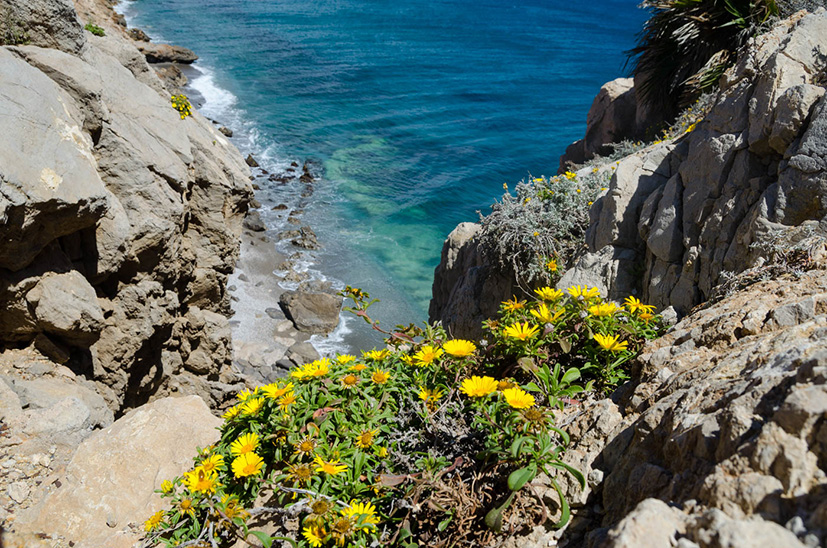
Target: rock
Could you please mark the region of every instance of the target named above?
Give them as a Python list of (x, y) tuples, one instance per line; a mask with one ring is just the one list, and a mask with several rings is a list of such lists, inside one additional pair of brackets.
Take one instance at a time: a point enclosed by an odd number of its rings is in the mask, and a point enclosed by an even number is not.
[(225, 126), (221, 126), (218, 128), (221, 133), (227, 137), (233, 137), (234, 134), (233, 131)]
[(305, 249), (313, 250), (320, 249), (321, 247), (318, 242), (315, 232), (308, 226), (302, 226), (299, 230), (299, 236), (291, 240), (292, 244)]
[(248, 154), (247, 158), (245, 160), (248, 166), (254, 168), (258, 168), (259, 164), (256, 160), (252, 155), (253, 154)]
[(24, 481), (18, 481), (13, 483), (8, 487), (7, 492), (8, 496), (16, 503), (21, 504), (28, 498), (30, 491), (29, 487)]
[(21, 514), (15, 524), (18, 534), (45, 532), (60, 534), (79, 548), (104, 546), (127, 548), (140, 539), (141, 524), (154, 512), (167, 506), (153, 490), (159, 488), (161, 480), (175, 477), (190, 469), (195, 449), (215, 442), (221, 420), (213, 416), (200, 397), (187, 397), (162, 399), (130, 412), (107, 428), (92, 435), (81, 444), (67, 466), (64, 474), (40, 504)]
[(284, 313), (279, 309), (270, 307), (265, 309), (265, 313), (271, 318), (277, 320), (284, 319)]
[(616, 525), (608, 532), (606, 541), (601, 544), (601, 548), (658, 548), (669, 546), (676, 536), (684, 532), (686, 517), (678, 510), (657, 499), (646, 499), (639, 504)]
[(155, 72), (164, 84), (164, 86), (174, 94), (180, 94), (183, 87), (187, 85), (188, 79), (183, 73), (179, 67), (175, 65), (168, 65), (164, 66), (155, 66)]
[(26, 294), (26, 300), (33, 311), (39, 328), (49, 334), (54, 335), (70, 344), (87, 347), (98, 339), (104, 323), (104, 318), (95, 291), (86, 279), (75, 270), (64, 274), (48, 274), (41, 278), (35, 287)]
[(142, 30), (137, 28), (129, 29), (128, 33), (131, 38), (136, 41), (143, 42), (149, 42), (150, 40), (149, 36)]
[(25, 34), (29, 44), (47, 48), (54, 48), (75, 55), (81, 53), (86, 42), (86, 38), (83, 33), (83, 29), (71, 0), (27, 0), (23, 1), (4, 2), (4, 15), (8, 20)]
[(202, 310), (195, 306), (190, 308), (184, 330), (186, 335), (181, 348), (184, 367), (196, 374), (205, 375), (218, 373), (225, 364), (229, 364), (231, 360), (231, 332), (226, 317), (208, 310)]
[(190, 64), (197, 60), (198, 56), (190, 50), (184, 47), (167, 44), (157, 44), (146, 42), (141, 42), (137, 44), (139, 51), (145, 55), (147, 62), (152, 63), (173, 63)]
[(262, 232), (266, 230), (266, 226), (260, 217), (260, 213), (256, 210), (249, 210), (243, 222), (243, 227), (256, 232)]
[(0, 237), (4, 243), (0, 252), (0, 267), (17, 271), (31, 263), (47, 244), (62, 236), (93, 227), (107, 212), (110, 194), (106, 190), (96, 169), (92, 139), (82, 131), (82, 116), (75, 106), (74, 100), (45, 75), (4, 49), (0, 51), (0, 71), (4, 76), (0, 84), (0, 108), (9, 120), (14, 120), (0, 135), (0, 167), (3, 183), (3, 194), (0, 200), (3, 222), (0, 226)]
[(280, 297), (279, 304), (285, 314), (299, 331), (310, 333), (327, 333), (335, 329), (338, 324), (343, 298), (339, 296), (327, 293), (299, 291), (286, 291)]
[(321, 357), (314, 347), (308, 342), (297, 342), (289, 347), (287, 353), (287, 357), (294, 365), (302, 365), (318, 359)]

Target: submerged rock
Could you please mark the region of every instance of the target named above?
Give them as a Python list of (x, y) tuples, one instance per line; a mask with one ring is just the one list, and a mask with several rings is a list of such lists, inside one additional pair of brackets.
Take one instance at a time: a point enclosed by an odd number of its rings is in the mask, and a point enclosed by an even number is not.
[(291, 320), (298, 331), (309, 333), (327, 333), (334, 330), (338, 324), (343, 298), (340, 296), (322, 292), (313, 292), (301, 291), (289, 291), (282, 294), (279, 303), (287, 318)]

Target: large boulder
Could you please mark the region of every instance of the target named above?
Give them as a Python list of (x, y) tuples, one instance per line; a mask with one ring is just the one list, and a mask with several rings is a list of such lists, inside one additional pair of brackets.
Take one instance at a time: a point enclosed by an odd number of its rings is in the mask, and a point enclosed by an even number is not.
[(197, 60), (198, 56), (192, 51), (184, 47), (167, 44), (156, 44), (148, 42), (142, 42), (138, 44), (138, 48), (146, 57), (148, 63), (175, 63), (190, 64)]
[(48, 273), (26, 294), (26, 299), (34, 314), (39, 328), (68, 342), (82, 346), (87, 346), (97, 340), (104, 323), (103, 313), (99, 305), (95, 291), (84, 276), (75, 271), (62, 274)]
[(318, 334), (327, 333), (334, 330), (338, 324), (341, 308), (343, 301), (342, 297), (330, 293), (298, 290), (299, 291), (286, 291), (280, 297), (279, 303), (287, 318), (291, 320), (296, 328), (302, 332)]
[[(81, 52), (86, 42), (82, 25), (78, 19), (73, 2), (69, 0), (8, 0), (0, 3), (0, 13), (3, 17), (1, 26), (10, 25), (16, 27), (18, 33), (25, 33), (26, 43), (48, 48), (55, 48), (75, 55)], [(3, 28), (4, 33), (9, 29)]]
[(163, 480), (179, 476), (192, 466), (192, 457), (197, 447), (204, 447), (216, 441), (221, 420), (213, 416), (203, 400), (195, 396), (161, 399), (128, 413), (110, 426), (95, 433), (82, 442), (60, 478), (44, 487), (46, 493), (41, 503), (22, 514), (15, 522), (16, 534), (8, 541), (15, 547), (15, 538), (39, 533), (52, 538), (61, 537), (76, 548), (129, 548), (140, 539), (143, 522), (154, 512), (166, 506), (155, 491)]

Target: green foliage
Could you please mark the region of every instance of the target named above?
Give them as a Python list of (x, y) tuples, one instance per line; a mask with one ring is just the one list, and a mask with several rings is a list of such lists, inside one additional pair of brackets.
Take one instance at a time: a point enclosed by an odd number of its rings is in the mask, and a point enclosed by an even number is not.
[(8, 11), (5, 11), (0, 19), (0, 45), (7, 46), (25, 45), (29, 43), (30, 39), (27, 31), (22, 27), (21, 23), (15, 20)]
[(171, 102), (174, 109), (179, 112), (180, 117), (182, 120), (189, 116), (191, 116), (192, 112), (192, 106), (190, 102), (186, 96), (182, 94), (177, 95), (173, 95), (171, 98)]
[(549, 283), (561, 268), (565, 267), (577, 248), (582, 246), (589, 221), (589, 208), (595, 199), (607, 188), (611, 175), (609, 167), (602, 169), (595, 168), (576, 173), (567, 172), (563, 175), (531, 178), (517, 184), (514, 195), (507, 192), (499, 203), (492, 206), (492, 212), (481, 220), (482, 229), (479, 236), (482, 251), (493, 263), (512, 270), (520, 283), (526, 287)]
[[(218, 444), (199, 450), (191, 471), (162, 484), (158, 492), (171, 504), (145, 521), (149, 544), (230, 546), (239, 539), (269, 547), (278, 539), (301, 547), (453, 545), (460, 541), (483, 546), (500, 541), (487, 530), (502, 531), (507, 523), (545, 523), (548, 509), (526, 486), (540, 473), (546, 474), (559, 496), (557, 526), (569, 521), (569, 507), (557, 479), (559, 474), (569, 475), (583, 487), (586, 478), (562, 459), (570, 440), (555, 416), (576, 396), (594, 385), (607, 389), (621, 380), (627, 364), (645, 338), (656, 336), (658, 321), (649, 308), (630, 297), (624, 307), (603, 302), (595, 288), (573, 287), (565, 293), (547, 287), (537, 290), (538, 299), (530, 303), (513, 299), (504, 303), (498, 320), (487, 322), (492, 343), (450, 339), (439, 326), (400, 327), (388, 333), (388, 348), (311, 362), (292, 371), (290, 378), (239, 393), (237, 404), (226, 410)], [(368, 314), (370, 295), (349, 287), (342, 293), (354, 302), (350, 309), (382, 332)], [(253, 518), (283, 527), (275, 537), (250, 528)]]
[(84, 27), (85, 30), (96, 36), (102, 37), (105, 36), (105, 30), (101, 27), (89, 21)]
[(634, 65), (638, 97), (651, 108), (667, 113), (666, 118), (670, 118), (677, 112), (678, 108), (691, 102), (701, 93), (715, 86), (720, 75), (732, 62), (735, 54), (768, 18), (779, 13), (775, 0), (644, 0), (641, 6), (650, 10), (651, 15), (639, 36), (638, 45), (628, 53)]

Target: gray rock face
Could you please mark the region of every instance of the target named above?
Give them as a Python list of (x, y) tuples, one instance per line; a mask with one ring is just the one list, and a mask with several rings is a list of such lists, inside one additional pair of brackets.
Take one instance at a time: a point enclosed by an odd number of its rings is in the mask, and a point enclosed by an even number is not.
[(190, 64), (197, 60), (198, 56), (192, 51), (184, 47), (167, 44), (156, 44), (148, 42), (142, 42), (138, 44), (138, 48), (146, 57), (148, 63), (173, 63)]
[(290, 318), (297, 330), (308, 333), (327, 333), (335, 329), (338, 324), (343, 298), (329, 293), (298, 290), (285, 292), (281, 295), (279, 303), (289, 320)]
[[(823, 269), (806, 273), (802, 278), (763, 282), (685, 318), (660, 339), (647, 343), (636, 365), (633, 383), (616, 394), (617, 398), (586, 407), (568, 428), (574, 442), (564, 458), (591, 479), (585, 493), (567, 479), (565, 487), (579, 517), (566, 534), (574, 546), (647, 546), (646, 540), (681, 536), (701, 546), (801, 546), (808, 534), (823, 543), (827, 534), (823, 494), (827, 445), (822, 440), (827, 399), (827, 355), (823, 342), (827, 329), (827, 275)], [(801, 516), (802, 528), (796, 535), (783, 527), (792, 516)], [(603, 540), (585, 541), (584, 535), (601, 527), (610, 528)], [(792, 307), (801, 312), (791, 315), (784, 312)], [(601, 513), (593, 513), (594, 504), (601, 505)]]
[(0, 6), (8, 18), (27, 33), (30, 44), (48, 48), (55, 48), (70, 53), (79, 54), (86, 42), (82, 25), (79, 21), (72, 0), (6, 0)]
[(94, 290), (87, 280), (77, 270), (63, 274), (47, 274), (41, 278), (32, 290), (27, 293), (26, 299), (33, 310), (38, 326), (45, 332), (60, 337), (68, 342), (87, 346), (97, 340), (104, 323), (103, 315)]

